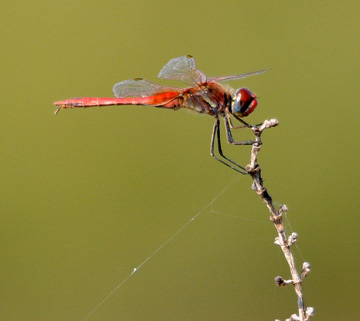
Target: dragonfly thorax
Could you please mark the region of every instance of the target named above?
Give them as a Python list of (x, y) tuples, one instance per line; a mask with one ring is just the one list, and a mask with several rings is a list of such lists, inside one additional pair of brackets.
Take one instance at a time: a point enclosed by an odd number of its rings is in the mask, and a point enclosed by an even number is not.
[(253, 112), (257, 105), (256, 95), (246, 88), (241, 88), (236, 91), (232, 96), (231, 111), (235, 116), (242, 117), (248, 116), (249, 114)]

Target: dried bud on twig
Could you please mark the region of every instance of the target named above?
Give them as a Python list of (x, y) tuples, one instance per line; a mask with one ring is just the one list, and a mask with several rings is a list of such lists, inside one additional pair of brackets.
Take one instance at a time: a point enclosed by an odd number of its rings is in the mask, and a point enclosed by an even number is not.
[(293, 280), (285, 280), (280, 276), (278, 276), (274, 278), (274, 280), (277, 285), (277, 286), (282, 287), (283, 287), (290, 284), (294, 284)]
[(310, 273), (311, 267), (309, 262), (304, 262), (303, 265), (301, 275), (301, 279), (303, 279)]
[(298, 235), (296, 232), (294, 232), (289, 236), (288, 241), (288, 245), (290, 246), (292, 245), (297, 241)]
[(313, 307), (309, 307), (306, 309), (306, 313), (308, 318), (314, 316), (315, 314), (315, 309)]

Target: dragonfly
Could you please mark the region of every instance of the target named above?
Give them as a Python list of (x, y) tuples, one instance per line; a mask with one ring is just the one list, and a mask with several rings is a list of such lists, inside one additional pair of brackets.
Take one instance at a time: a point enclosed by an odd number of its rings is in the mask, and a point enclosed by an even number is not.
[[(162, 86), (142, 78), (134, 78), (116, 83), (113, 88), (114, 98), (100, 98), (86, 97), (69, 99), (53, 103), (57, 106), (56, 115), (62, 109), (96, 107), (116, 105), (142, 105), (175, 110), (185, 108), (215, 117), (211, 138), (210, 149), (210, 155), (221, 163), (242, 174), (247, 174), (246, 168), (224, 155), (221, 144), (220, 135), (220, 118), (224, 119), (227, 142), (234, 145), (250, 145), (254, 142), (250, 140), (242, 141), (233, 140), (232, 130), (246, 127), (251, 128), (249, 124), (242, 119), (254, 111), (258, 103), (256, 94), (245, 88), (235, 90), (229, 87), (221, 85), (220, 82), (241, 79), (263, 73), (269, 70), (263, 70), (236, 75), (209, 78), (196, 67), (195, 60), (191, 55), (185, 55), (170, 60), (160, 71), (158, 78), (164, 79), (181, 80), (190, 87), (184, 88)], [(241, 126), (233, 126), (231, 116), (240, 122)], [(217, 142), (218, 157), (215, 153), (215, 141)]]

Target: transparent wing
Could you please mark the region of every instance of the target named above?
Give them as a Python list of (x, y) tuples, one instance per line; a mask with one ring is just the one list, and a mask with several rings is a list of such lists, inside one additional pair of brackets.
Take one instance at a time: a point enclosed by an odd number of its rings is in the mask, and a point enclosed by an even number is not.
[(252, 76), (260, 74), (270, 70), (271, 69), (266, 69), (268, 70), (263, 70), (259, 71), (246, 73), (242, 74), (229, 76), (217, 77), (213, 77), (208, 79), (208, 81), (220, 82), (222, 81), (235, 80), (245, 78), (249, 76)]
[(135, 79), (126, 80), (118, 83), (113, 86), (113, 92), (116, 98), (137, 97), (145, 97), (164, 92), (178, 90), (177, 88), (167, 87), (162, 86), (152, 82), (146, 80), (142, 78), (133, 78)]
[(191, 85), (206, 82), (207, 79), (204, 73), (197, 69), (196, 68), (195, 59), (189, 55), (178, 57), (172, 59), (163, 67), (158, 75), (159, 78), (180, 80), (186, 83)]

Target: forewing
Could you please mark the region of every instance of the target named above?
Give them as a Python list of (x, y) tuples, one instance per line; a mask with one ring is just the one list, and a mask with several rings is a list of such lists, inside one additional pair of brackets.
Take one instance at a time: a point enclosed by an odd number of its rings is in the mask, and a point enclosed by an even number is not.
[(208, 79), (208, 81), (212, 81), (217, 82), (233, 80), (242, 79), (251, 76), (257, 75), (265, 72), (271, 70), (269, 69), (265, 70), (263, 70), (259, 71), (246, 73), (242, 74), (229, 76), (217, 77), (213, 77)]
[(197, 69), (196, 68), (195, 59), (189, 55), (178, 57), (172, 59), (163, 67), (158, 75), (159, 78), (180, 80), (190, 85), (202, 83), (206, 81), (206, 77), (204, 73)]
[(135, 97), (145, 97), (153, 95), (159, 93), (168, 92), (166, 91), (173, 90), (171, 91), (177, 90), (176, 88), (166, 87), (161, 86), (157, 84), (146, 80), (142, 78), (133, 78), (135, 79), (126, 80), (118, 83), (114, 85), (113, 90), (114, 95), (118, 98)]

